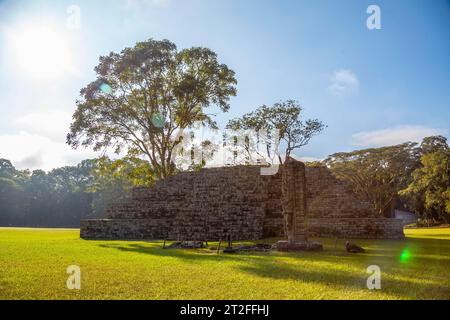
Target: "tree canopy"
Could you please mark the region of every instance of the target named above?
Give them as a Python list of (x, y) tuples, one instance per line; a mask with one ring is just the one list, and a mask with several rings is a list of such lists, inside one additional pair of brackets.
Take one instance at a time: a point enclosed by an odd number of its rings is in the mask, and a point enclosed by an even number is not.
[(417, 152), (417, 144), (409, 142), (394, 146), (367, 149), (350, 152), (342, 152), (333, 154), (326, 159), (325, 163), (338, 178), (348, 181), (356, 193), (368, 200), (372, 203), (376, 212), (381, 216), (389, 217), (392, 216), (394, 207), (399, 191), (408, 185), (411, 173), (417, 166), (418, 153)]
[(420, 147), (421, 156), (420, 159), (420, 166), (411, 173), (411, 183), (404, 189), (400, 191), (400, 195), (404, 196), (408, 201), (407, 205), (424, 219), (428, 222), (450, 221), (450, 149), (447, 144), (445, 137), (439, 136), (434, 137), (428, 137), (424, 139)]
[(66, 142), (74, 148), (81, 146), (92, 146), (94, 150), (113, 148), (118, 154), (123, 148), (130, 157), (144, 155), (150, 162), (156, 178), (164, 178), (175, 173), (177, 169), (175, 159), (182, 143), (184, 130), (198, 125), (218, 128), (212, 113), (207, 113), (206, 109), (213, 105), (223, 112), (228, 111), (230, 97), (236, 95), (236, 84), (235, 73), (224, 64), (219, 63), (216, 53), (207, 48), (195, 47), (178, 51), (174, 43), (167, 40), (158, 41), (152, 39), (137, 43), (134, 47), (125, 49), (120, 53), (111, 52), (108, 56), (102, 56), (95, 70), (97, 78), (81, 90), (81, 99), (77, 101), (77, 106)]
[(391, 216), (395, 205), (405, 208), (416, 213), (421, 220), (427, 224), (432, 223), (448, 222), (450, 218), (450, 149), (444, 136), (430, 136), (423, 139), (420, 145), (410, 142), (394, 146), (337, 153), (328, 157), (324, 162), (338, 178), (348, 181), (356, 193), (370, 201), (380, 216)]
[(425, 137), (422, 141), (422, 142), (420, 146), (420, 152), (421, 154), (425, 154), (434, 152), (439, 151), (444, 151), (448, 150), (449, 147), (447, 143), (447, 139), (443, 136), (439, 135), (435, 136), (433, 136)]
[(286, 158), (290, 156), (293, 150), (300, 148), (308, 144), (312, 137), (322, 132), (325, 126), (322, 122), (316, 119), (302, 119), (302, 113), (303, 109), (296, 100), (287, 100), (278, 102), (271, 106), (262, 105), (254, 111), (246, 114), (241, 117), (230, 120), (227, 125), (227, 128), (235, 131), (246, 130), (253, 131), (257, 136), (250, 136), (249, 139), (256, 139), (264, 144), (264, 152), (260, 153), (258, 148), (248, 148), (250, 144), (255, 145), (255, 142), (247, 141), (247, 152), (255, 152), (260, 154), (263, 158), (273, 160), (274, 156), (278, 158), (279, 163), (283, 163), (281, 148), (283, 148), (282, 143), (284, 141), (284, 153)]

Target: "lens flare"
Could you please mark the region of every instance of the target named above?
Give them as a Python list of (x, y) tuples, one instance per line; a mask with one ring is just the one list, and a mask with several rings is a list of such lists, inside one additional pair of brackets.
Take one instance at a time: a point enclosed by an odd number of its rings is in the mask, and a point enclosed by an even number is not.
[(406, 249), (403, 249), (400, 255), (400, 261), (401, 263), (405, 263), (409, 261), (411, 257), (411, 253), (408, 248), (404, 248)]
[(163, 128), (165, 124), (165, 119), (163, 115), (159, 113), (155, 113), (157, 114), (154, 114), (151, 120), (153, 125), (158, 128)]
[(101, 91), (106, 94), (111, 94), (112, 92), (112, 87), (105, 83), (102, 83), (99, 87), (100, 91)]

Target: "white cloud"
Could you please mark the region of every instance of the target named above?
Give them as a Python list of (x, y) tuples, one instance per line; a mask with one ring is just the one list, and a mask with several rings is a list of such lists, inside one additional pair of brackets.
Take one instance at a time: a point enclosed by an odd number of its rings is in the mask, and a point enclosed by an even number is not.
[(71, 114), (68, 112), (56, 110), (40, 110), (42, 111), (29, 113), (25, 115), (19, 116), (13, 123), (23, 130), (30, 133), (46, 137), (59, 142), (64, 142), (69, 129), (69, 125), (71, 121)]
[(357, 91), (359, 87), (359, 81), (356, 75), (353, 71), (346, 69), (342, 69), (335, 71), (331, 79), (331, 83), (328, 89), (330, 92), (332, 94), (340, 97)]
[(126, 8), (129, 9), (133, 9), (133, 10), (146, 8), (165, 7), (169, 5), (171, 1), (172, 0), (126, 0)]
[(403, 125), (379, 130), (360, 132), (352, 135), (353, 145), (360, 147), (379, 147), (400, 144), (408, 141), (415, 142), (420, 142), (425, 137), (434, 135), (445, 134), (447, 130), (435, 128), (430, 128), (418, 125)]
[(90, 151), (82, 149), (78, 150), (74, 150), (63, 142), (56, 142), (47, 137), (22, 131), (17, 134), (12, 134), (0, 135), (0, 158), (5, 158), (11, 160), (13, 164), (19, 169), (37, 169), (50, 170), (54, 168), (69, 165), (73, 165), (87, 158), (94, 158), (96, 154)]

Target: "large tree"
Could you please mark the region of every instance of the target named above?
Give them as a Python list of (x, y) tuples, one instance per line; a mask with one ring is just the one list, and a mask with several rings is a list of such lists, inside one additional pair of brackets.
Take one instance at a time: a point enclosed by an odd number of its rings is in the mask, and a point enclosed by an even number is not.
[(151, 164), (156, 178), (164, 178), (176, 172), (175, 158), (182, 142), (184, 130), (199, 125), (218, 128), (210, 113), (205, 112), (207, 108), (214, 105), (222, 112), (229, 110), (229, 98), (236, 94), (236, 84), (235, 73), (224, 64), (219, 63), (216, 53), (206, 48), (196, 47), (178, 51), (176, 45), (168, 40), (159, 41), (151, 40), (137, 43), (134, 47), (125, 49), (120, 53), (111, 53), (107, 56), (100, 57), (100, 63), (95, 69), (98, 78), (81, 90), (81, 99), (77, 102), (77, 106), (66, 142), (74, 148), (81, 146), (93, 146), (94, 150), (113, 148), (118, 154), (124, 148), (129, 156), (145, 155)]
[(404, 190), (400, 191), (400, 195), (407, 199), (406, 204), (408, 208), (414, 211), (427, 223), (444, 222), (450, 222), (450, 149), (447, 143), (447, 139), (442, 136), (432, 136), (424, 138), (419, 149), (421, 154), (419, 167), (411, 174), (412, 179), (411, 183)]
[(378, 215), (388, 217), (392, 216), (395, 204), (399, 191), (406, 187), (410, 180), (411, 172), (417, 167), (418, 159), (418, 153), (417, 144), (409, 142), (394, 146), (367, 149), (350, 152), (342, 152), (333, 154), (326, 159), (325, 163), (338, 178), (348, 181), (355, 192), (362, 197), (370, 201)]
[(423, 139), (420, 146), (420, 152), (421, 154), (425, 154), (434, 152), (439, 151), (446, 151), (450, 148), (449, 147), (447, 143), (447, 138), (443, 136), (439, 135), (435, 136), (431, 136), (423, 138)]
[[(323, 123), (316, 119), (302, 119), (302, 113), (303, 109), (296, 100), (288, 100), (278, 102), (271, 106), (262, 105), (254, 111), (243, 115), (242, 117), (233, 119), (228, 122), (227, 128), (236, 131), (248, 131), (253, 132), (256, 136), (247, 136), (244, 145), (244, 150), (248, 153), (250, 158), (252, 153), (256, 153), (263, 158), (272, 162), (275, 156), (281, 165), (282, 161), (282, 153), (288, 158), (294, 150), (302, 147), (308, 144), (312, 137), (320, 133), (326, 127)], [(259, 143), (263, 144), (263, 152), (259, 152)]]

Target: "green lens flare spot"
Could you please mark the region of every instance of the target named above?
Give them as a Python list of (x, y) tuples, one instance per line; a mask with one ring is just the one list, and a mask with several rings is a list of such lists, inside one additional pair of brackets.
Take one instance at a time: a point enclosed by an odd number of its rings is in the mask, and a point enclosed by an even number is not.
[(400, 255), (400, 261), (401, 263), (405, 263), (410, 260), (411, 256), (411, 254), (409, 250), (409, 248), (408, 250), (407, 248), (403, 250)]
[(151, 120), (153, 125), (158, 128), (163, 128), (165, 124), (165, 119), (163, 115), (159, 113), (157, 113), (152, 116), (152, 120)]
[(112, 92), (112, 87), (105, 83), (102, 83), (99, 87), (100, 91), (101, 91), (106, 94), (111, 94)]

